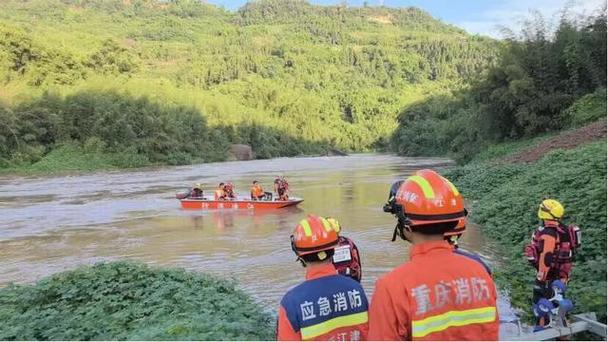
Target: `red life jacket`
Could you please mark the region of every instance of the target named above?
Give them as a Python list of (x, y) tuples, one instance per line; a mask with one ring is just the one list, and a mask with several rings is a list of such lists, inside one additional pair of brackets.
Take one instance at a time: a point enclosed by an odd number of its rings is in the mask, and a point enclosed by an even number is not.
[(533, 232), (531, 242), (524, 247), (524, 254), (530, 264), (538, 270), (539, 264), (539, 258), (543, 249), (541, 236), (548, 233), (547, 229), (555, 229), (557, 238), (557, 242), (554, 252), (553, 263), (551, 267), (557, 270), (563, 269), (569, 273), (576, 251), (581, 245), (581, 231), (579, 227), (575, 225), (565, 226), (561, 224), (555, 224), (550, 221), (546, 221)]
[(360, 282), (362, 275), (362, 271), (360, 255), (357, 247), (352, 240), (340, 235), (337, 248), (335, 247), (333, 259), (334, 266), (340, 274), (348, 276), (357, 281)]

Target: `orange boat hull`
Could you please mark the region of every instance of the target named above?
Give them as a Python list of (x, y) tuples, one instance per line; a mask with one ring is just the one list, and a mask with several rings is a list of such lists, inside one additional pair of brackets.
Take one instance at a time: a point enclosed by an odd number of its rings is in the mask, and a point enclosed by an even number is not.
[(180, 201), (182, 209), (196, 209), (200, 210), (215, 209), (276, 209), (298, 205), (304, 199), (294, 198), (287, 201), (254, 201), (241, 199), (237, 200), (220, 201), (201, 199), (181, 199)]

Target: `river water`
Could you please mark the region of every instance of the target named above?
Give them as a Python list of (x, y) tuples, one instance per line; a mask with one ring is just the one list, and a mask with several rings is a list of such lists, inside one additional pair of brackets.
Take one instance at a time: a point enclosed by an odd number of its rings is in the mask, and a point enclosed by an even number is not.
[[(370, 297), (376, 279), (407, 259), (408, 244), (403, 241), (390, 242), (395, 220), (381, 209), (393, 181), (404, 178), (416, 170), (424, 168), (440, 169), (451, 164), (451, 160), (435, 158), (402, 158), (388, 155), (364, 154), (345, 157), (288, 158), (204, 164), (200, 165), (53, 177), (0, 177), (0, 285), (12, 282), (31, 282), (53, 273), (100, 261), (127, 258), (157, 265), (174, 266), (236, 279), (242, 288), (266, 307), (274, 308), (288, 289), (303, 280), (304, 272), (290, 248), (289, 237), (297, 222), (309, 213), (338, 218), (343, 227), (343, 234), (353, 239), (362, 251), (363, 285)], [(259, 213), (247, 210), (195, 211), (181, 209), (174, 195), (195, 182), (201, 182), (208, 194), (221, 181), (232, 181), (240, 194), (246, 194), (253, 179), (259, 180), (267, 190), (272, 189), (272, 181), (277, 174), (284, 174), (289, 181), (291, 194), (305, 199), (298, 207)], [(483, 239), (476, 227), (470, 226), (463, 239), (462, 246), (492, 259), (491, 247)]]

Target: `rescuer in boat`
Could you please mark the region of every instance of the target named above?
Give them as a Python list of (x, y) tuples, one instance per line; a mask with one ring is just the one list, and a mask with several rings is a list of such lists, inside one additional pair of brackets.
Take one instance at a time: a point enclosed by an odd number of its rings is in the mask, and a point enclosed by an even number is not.
[(203, 196), (203, 192), (202, 187), (200, 183), (196, 183), (193, 187), (189, 193), (187, 197), (190, 198), (202, 198)]
[(283, 176), (277, 176), (275, 180), (274, 181), (274, 189), (277, 194), (278, 200), (283, 201), (287, 201), (289, 198), (289, 185), (288, 183)]
[(287, 292), (281, 301), (278, 317), (277, 328), (277, 340), (366, 340), (368, 328), (368, 302), (363, 289), (359, 283), (350, 278), (338, 274), (332, 262), (332, 257), (339, 240), (338, 234), (327, 219), (310, 214), (306, 219), (300, 221), (296, 227), (291, 238), (291, 247), (306, 270), (306, 281)]
[(347, 237), (340, 235), (341, 229), (340, 223), (335, 218), (327, 217), (326, 219), (339, 235), (339, 239), (337, 247), (334, 249), (333, 262), (339, 274), (340, 274), (350, 277), (358, 282), (361, 282), (362, 272), (361, 260), (359, 251), (353, 240)]
[[(551, 285), (558, 279), (565, 286), (569, 281), (576, 249), (580, 247), (581, 232), (578, 226), (572, 225), (566, 226), (561, 221), (564, 214), (564, 206), (555, 199), (546, 199), (541, 202), (537, 215), (541, 222), (540, 226), (533, 232), (531, 242), (524, 249), (524, 255), (537, 272), (533, 292), (533, 302), (536, 306), (541, 298), (550, 299), (554, 296), (554, 291)], [(550, 322), (546, 317), (540, 316), (536, 320), (537, 329), (542, 329)]]
[(216, 201), (219, 200), (226, 200), (226, 198), (225, 183), (221, 182), (218, 187), (215, 191), (214, 194), (214, 198)]
[(254, 180), (252, 184), (251, 191), (251, 199), (254, 200), (267, 200), (271, 199), (272, 193), (268, 192), (264, 192), (263, 188), (262, 187), (257, 180)]
[(229, 182), (224, 185), (224, 187), (225, 199), (229, 200), (233, 200), (237, 198), (236, 197), (233, 185), (233, 184)]
[(445, 239), (444, 234), (454, 229), (466, 215), (463, 198), (453, 184), (432, 170), (420, 170), (405, 180), (397, 191), (391, 208), (398, 221), (393, 234), (393, 241), (399, 236), (412, 244), (410, 251), (410, 261), (403, 264), (381, 278), (377, 281), (369, 314), (369, 340), (498, 340), (499, 323), (496, 302), (496, 289), (492, 279), (483, 266), (467, 257), (454, 253), (454, 248)]

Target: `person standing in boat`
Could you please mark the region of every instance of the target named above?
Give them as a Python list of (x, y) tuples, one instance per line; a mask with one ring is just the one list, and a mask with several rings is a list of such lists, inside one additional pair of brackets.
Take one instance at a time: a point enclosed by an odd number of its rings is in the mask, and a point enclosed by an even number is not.
[(283, 201), (287, 201), (289, 198), (289, 185), (288, 183), (283, 176), (277, 176), (274, 182), (274, 189), (277, 194), (278, 200)]
[(214, 194), (214, 198), (216, 201), (219, 200), (226, 200), (225, 183), (221, 182), (218, 187), (215, 191)]

